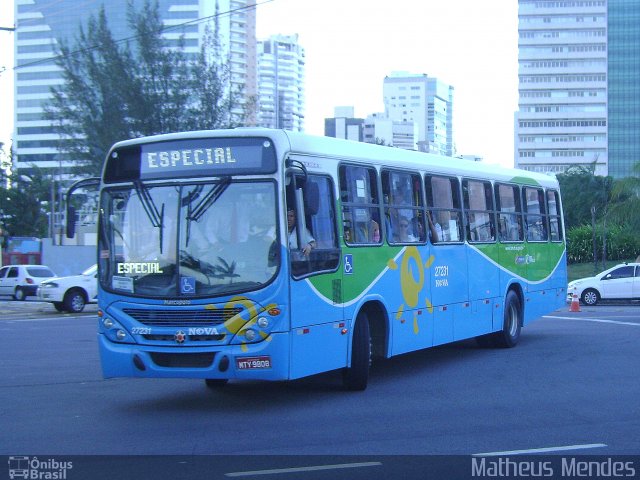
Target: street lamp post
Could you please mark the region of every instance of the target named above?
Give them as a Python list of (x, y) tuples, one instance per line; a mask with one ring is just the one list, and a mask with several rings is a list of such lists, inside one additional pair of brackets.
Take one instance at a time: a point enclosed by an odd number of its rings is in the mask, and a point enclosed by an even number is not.
[(597, 259), (596, 236), (596, 206), (592, 205), (591, 209), (592, 221), (592, 234), (593, 252), (594, 274), (598, 271), (597, 263)]

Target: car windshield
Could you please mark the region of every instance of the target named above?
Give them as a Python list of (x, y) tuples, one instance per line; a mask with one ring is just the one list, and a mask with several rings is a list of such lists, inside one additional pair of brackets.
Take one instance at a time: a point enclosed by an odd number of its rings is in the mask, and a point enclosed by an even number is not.
[(29, 276), (40, 278), (54, 277), (55, 275), (49, 268), (45, 267), (27, 267), (27, 272)]
[(89, 276), (94, 276), (97, 271), (97, 264), (95, 264), (93, 265), (84, 271), (83, 270), (82, 275)]
[(271, 254), (276, 244), (276, 218), (275, 187), (273, 182), (222, 182), (203, 184), (149, 186), (141, 185), (104, 190), (102, 202), (103, 207), (99, 242), (101, 283), (106, 289), (117, 292), (159, 298), (227, 295), (231, 293), (257, 289), (269, 282), (277, 270), (277, 263)]

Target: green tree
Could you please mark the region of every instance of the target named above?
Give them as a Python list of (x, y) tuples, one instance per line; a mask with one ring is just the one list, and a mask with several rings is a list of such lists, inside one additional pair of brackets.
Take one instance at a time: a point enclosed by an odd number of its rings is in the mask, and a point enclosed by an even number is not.
[(8, 185), (3, 183), (0, 187), (0, 211), (2, 226), (6, 236), (28, 236), (43, 237), (47, 235), (48, 227), (48, 214), (51, 183), (51, 179), (36, 167), (30, 176), (14, 173), (8, 176)]
[[(563, 196), (563, 207), (568, 240), (569, 258), (578, 261), (593, 260), (595, 270), (603, 269), (608, 258), (623, 260), (638, 256), (638, 242), (630, 240), (640, 236), (640, 180), (637, 176), (620, 179), (610, 177), (596, 176), (593, 168), (578, 167), (558, 176)], [(586, 243), (586, 232), (589, 233), (590, 241)], [(597, 264), (598, 260), (602, 260), (602, 267)], [(640, 172), (640, 162), (635, 170)]]
[(243, 103), (244, 93), (242, 89), (231, 82), (232, 76), (230, 59), (225, 58), (222, 46), (220, 42), (219, 12), (218, 3), (216, 3), (213, 31), (207, 23), (197, 61), (190, 65), (190, 90), (192, 94), (191, 103), (188, 114), (186, 130), (233, 128), (243, 125), (254, 110), (257, 102), (256, 98), (246, 98)]
[(83, 167), (80, 173), (99, 174), (107, 151), (116, 141), (148, 135), (198, 129), (228, 128), (240, 125), (252, 104), (241, 102), (242, 92), (230, 88), (230, 69), (228, 59), (220, 58), (218, 27), (208, 32), (197, 60), (188, 61), (181, 44), (176, 48), (169, 48), (162, 36), (164, 30), (157, 3), (146, 0), (141, 10), (137, 12), (132, 3), (128, 4), (128, 23), (133, 34), (130, 41), (120, 42), (113, 37), (103, 7), (96, 17), (90, 17), (85, 29), (81, 26), (76, 44), (73, 48), (65, 42), (60, 42), (60, 54), (55, 62), (63, 71), (64, 84), (52, 89), (52, 99), (46, 108), (48, 117), (56, 124), (62, 139), (58, 148)]
[(640, 234), (640, 161), (634, 166), (635, 176), (619, 179), (615, 181), (612, 187), (611, 196), (612, 203), (609, 210), (610, 217), (610, 221), (619, 225), (626, 225), (639, 234)]
[(583, 225), (590, 225), (592, 222), (592, 208), (595, 208), (596, 215), (596, 219), (599, 220), (604, 212), (607, 201), (605, 193), (606, 189), (606, 184), (611, 181), (606, 179), (607, 177), (596, 176), (594, 172), (595, 170), (595, 165), (588, 167), (580, 166), (569, 169), (564, 173), (557, 176), (562, 191), (565, 226), (569, 229)]

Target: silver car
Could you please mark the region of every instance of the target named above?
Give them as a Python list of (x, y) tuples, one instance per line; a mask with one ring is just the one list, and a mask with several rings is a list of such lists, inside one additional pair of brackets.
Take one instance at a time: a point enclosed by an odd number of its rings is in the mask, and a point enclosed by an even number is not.
[(0, 295), (11, 295), (16, 300), (22, 301), (28, 296), (35, 296), (40, 283), (53, 277), (55, 277), (55, 273), (48, 267), (41, 265), (9, 265), (0, 268)]
[(603, 300), (627, 300), (640, 299), (640, 263), (626, 263), (617, 265), (602, 272), (592, 277), (583, 278), (573, 281), (568, 284), (568, 302), (572, 299), (575, 293), (581, 302), (586, 305), (594, 305)]
[(66, 311), (73, 313), (81, 313), (87, 303), (95, 303), (97, 299), (98, 282), (97, 281), (97, 265), (93, 265), (85, 270), (82, 274), (62, 277), (53, 278), (41, 283), (37, 293), (39, 300), (49, 302), (53, 304), (57, 311), (61, 312)]

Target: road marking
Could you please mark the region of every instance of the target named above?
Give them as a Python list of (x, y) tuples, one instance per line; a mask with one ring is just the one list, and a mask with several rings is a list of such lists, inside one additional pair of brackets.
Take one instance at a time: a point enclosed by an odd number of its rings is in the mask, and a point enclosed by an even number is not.
[(325, 465), (276, 469), (239, 472), (227, 473), (224, 476), (231, 477), (242, 477), (288, 473), (295, 473), (316, 471), (340, 469), (370, 467), (377, 466), (381, 466), (382, 462), (364, 462), (360, 463), (339, 464), (331, 465)]
[(590, 322), (599, 323), (606, 323), (611, 324), (626, 325), (640, 327), (640, 323), (629, 322), (625, 322), (612, 320), (608, 320), (587, 318), (570, 317), (554, 316), (543, 316), (543, 318), (555, 319), (570, 320)]
[(472, 456), (493, 456), (514, 455), (529, 454), (544, 453), (575, 450), (607, 447), (606, 444), (599, 443), (595, 444), (574, 445), (550, 447), (531, 449), (507, 451), (480, 453), (472, 454)]

